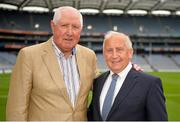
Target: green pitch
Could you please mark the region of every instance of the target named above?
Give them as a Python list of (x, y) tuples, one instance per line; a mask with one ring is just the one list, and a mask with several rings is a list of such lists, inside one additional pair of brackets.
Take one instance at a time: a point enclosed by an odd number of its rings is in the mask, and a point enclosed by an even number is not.
[(0, 74), (0, 121), (4, 121), (5, 119), (5, 110), (7, 98), (8, 90), (9, 82), (10, 78), (10, 74)]
[[(163, 80), (163, 85), (166, 98), (166, 103), (167, 107), (168, 115), (170, 121), (175, 121), (179, 120), (180, 122), (180, 115), (179, 117), (180, 109), (180, 73), (172, 72), (151, 72), (150, 74), (161, 77), (162, 82)], [(5, 109), (7, 98), (8, 89), (10, 76), (9, 74), (0, 74), (0, 121), (6, 120), (5, 119)]]

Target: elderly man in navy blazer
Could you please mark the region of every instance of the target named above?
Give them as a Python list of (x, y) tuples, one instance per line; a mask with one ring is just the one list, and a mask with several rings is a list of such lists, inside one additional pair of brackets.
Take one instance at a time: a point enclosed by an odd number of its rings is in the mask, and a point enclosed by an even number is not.
[(92, 120), (101, 121), (166, 121), (168, 120), (165, 102), (165, 97), (163, 91), (161, 80), (159, 78), (137, 71), (132, 68), (131, 60), (133, 55), (132, 43), (127, 35), (121, 33), (110, 31), (105, 37), (103, 45), (103, 53), (106, 63), (110, 70), (102, 74), (94, 80), (93, 89), (93, 97), (92, 102), (89, 108), (88, 115), (88, 119), (92, 121)]

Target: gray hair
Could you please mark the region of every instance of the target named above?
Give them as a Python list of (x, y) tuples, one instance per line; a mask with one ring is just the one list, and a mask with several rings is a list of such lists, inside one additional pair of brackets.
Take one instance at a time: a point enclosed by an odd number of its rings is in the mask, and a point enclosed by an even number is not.
[(111, 38), (111, 37), (117, 35), (118, 36), (122, 36), (126, 39), (125, 40), (124, 39), (125, 43), (129, 49), (133, 49), (131, 40), (130, 39), (126, 34), (118, 32), (113, 31), (109, 31), (109, 33), (108, 31), (104, 38), (103, 44), (103, 48), (104, 50), (104, 45), (106, 41), (107, 40)]
[(75, 11), (79, 14), (80, 18), (81, 27), (83, 27), (83, 18), (81, 13), (76, 9), (70, 6), (63, 6), (58, 8), (57, 8), (54, 14), (53, 21), (55, 24), (61, 19), (61, 14), (62, 10), (67, 9), (71, 9)]

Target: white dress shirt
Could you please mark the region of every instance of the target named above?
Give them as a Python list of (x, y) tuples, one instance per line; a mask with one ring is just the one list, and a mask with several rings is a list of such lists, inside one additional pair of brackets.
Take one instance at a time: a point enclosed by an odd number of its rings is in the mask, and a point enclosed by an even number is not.
[[(131, 61), (122, 72), (118, 73), (119, 76), (117, 80), (115, 89), (113, 98), (112, 103), (112, 105), (119, 91), (122, 86), (125, 79), (128, 73), (132, 67)], [(100, 99), (100, 111), (102, 115), (102, 109), (105, 98), (105, 97), (110, 86), (112, 79), (112, 75), (114, 74), (111, 70), (110, 73), (105, 82), (103, 88), (101, 92)]]

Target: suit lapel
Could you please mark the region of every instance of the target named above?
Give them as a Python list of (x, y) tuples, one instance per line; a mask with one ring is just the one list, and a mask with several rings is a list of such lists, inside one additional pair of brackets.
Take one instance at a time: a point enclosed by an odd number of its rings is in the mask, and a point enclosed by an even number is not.
[(76, 108), (77, 107), (77, 103), (79, 103), (78, 100), (80, 99), (81, 93), (84, 93), (84, 89), (86, 88), (85, 85), (87, 85), (85, 81), (86, 81), (86, 76), (85, 78), (86, 74), (85, 76), (86, 71), (85, 68), (87, 64), (84, 60), (84, 58), (81, 51), (80, 47), (77, 45), (76, 48), (77, 53), (76, 54), (76, 59), (77, 67), (79, 75), (79, 90), (75, 104)]
[(117, 106), (121, 106), (120, 105), (124, 99), (128, 96), (128, 94), (133, 87), (135, 86), (136, 82), (136, 76), (137, 76), (135, 71), (133, 70), (135, 69), (131, 69), (126, 78), (125, 79), (125, 80), (121, 88), (116, 97), (112, 107), (109, 114), (107, 118), (108, 119), (115, 110), (117, 107)]
[(83, 58), (80, 51), (80, 48), (78, 48), (78, 45), (76, 49), (77, 49), (76, 57), (77, 67), (79, 74), (80, 82), (79, 80), (80, 84), (81, 87), (81, 84), (84, 78), (84, 74), (83, 76), (84, 72), (84, 68), (82, 67), (84, 67), (84, 63)]
[(46, 43), (46, 47), (43, 47), (44, 52), (43, 53), (42, 57), (44, 61), (44, 62), (47, 67), (52, 78), (56, 85), (60, 90), (64, 98), (67, 102), (68, 103), (71, 105), (70, 99), (69, 99), (65, 83), (63, 79), (62, 72), (60, 71), (58, 62), (53, 49), (52, 46), (52, 39), (51, 39)]

